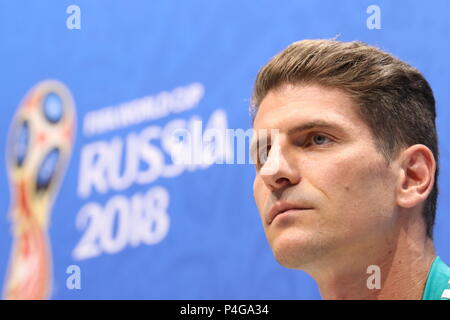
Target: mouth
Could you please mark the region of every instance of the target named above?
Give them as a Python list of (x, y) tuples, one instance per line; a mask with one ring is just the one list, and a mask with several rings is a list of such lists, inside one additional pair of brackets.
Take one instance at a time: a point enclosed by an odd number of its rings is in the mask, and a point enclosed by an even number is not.
[(286, 202), (277, 202), (271, 209), (268, 214), (266, 220), (267, 218), (267, 224), (270, 225), (274, 220), (274, 219), (280, 215), (290, 212), (295, 211), (300, 211), (304, 210), (304, 211), (313, 209), (312, 207), (308, 207), (294, 204)]

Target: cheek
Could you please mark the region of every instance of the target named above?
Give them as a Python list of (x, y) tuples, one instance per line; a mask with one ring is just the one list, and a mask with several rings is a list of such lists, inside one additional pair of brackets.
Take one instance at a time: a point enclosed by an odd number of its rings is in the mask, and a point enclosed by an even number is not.
[(366, 211), (375, 207), (385, 210), (392, 205), (394, 181), (387, 168), (384, 163), (384, 160), (373, 155), (361, 156), (355, 153), (333, 159), (328, 158), (319, 165), (317, 161), (305, 169), (309, 171), (308, 179), (313, 186), (321, 192), (327, 206), (343, 215), (347, 214), (352, 215), (357, 211)]
[(261, 214), (265, 204), (268, 194), (269, 191), (261, 178), (262, 177), (256, 176), (253, 185), (253, 194), (258, 210)]

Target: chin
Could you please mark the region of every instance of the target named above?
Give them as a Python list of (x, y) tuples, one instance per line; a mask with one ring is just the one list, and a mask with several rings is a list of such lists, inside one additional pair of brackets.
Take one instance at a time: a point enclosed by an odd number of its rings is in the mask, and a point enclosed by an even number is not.
[(294, 234), (289, 234), (285, 233), (278, 235), (270, 242), (274, 257), (279, 264), (287, 268), (294, 269), (301, 269), (317, 260), (321, 255), (323, 249), (318, 239), (307, 234), (302, 233), (298, 231)]

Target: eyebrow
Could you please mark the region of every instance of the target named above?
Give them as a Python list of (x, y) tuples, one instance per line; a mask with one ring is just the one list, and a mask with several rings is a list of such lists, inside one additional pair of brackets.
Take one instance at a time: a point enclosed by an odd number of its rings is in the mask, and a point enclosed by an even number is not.
[[(288, 129), (287, 134), (292, 135), (304, 131), (316, 128), (319, 129), (331, 129), (343, 132), (344, 130), (342, 126), (334, 122), (327, 121), (323, 120), (313, 120), (296, 126), (292, 128)], [(262, 136), (251, 144), (251, 155), (253, 156), (257, 150), (257, 146), (261, 144)], [(270, 135), (270, 131), (268, 128), (267, 131), (268, 133), (265, 140), (268, 141), (271, 139)]]
[(295, 133), (316, 128), (334, 129), (335, 130), (343, 131), (343, 130), (342, 126), (334, 122), (332, 122), (321, 120), (316, 120), (308, 122), (297, 126), (288, 130), (288, 135), (291, 135)]

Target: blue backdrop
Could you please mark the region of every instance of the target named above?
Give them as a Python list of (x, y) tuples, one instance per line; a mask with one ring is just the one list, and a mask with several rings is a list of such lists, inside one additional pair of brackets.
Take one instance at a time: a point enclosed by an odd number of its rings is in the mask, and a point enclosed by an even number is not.
[[(53, 262), (51, 299), (321, 299), (315, 282), (304, 272), (285, 269), (276, 263), (266, 240), (252, 194), (254, 171), (252, 164), (170, 167), (164, 131), (170, 125), (188, 126), (201, 119), (205, 126), (247, 129), (251, 127), (248, 108), (253, 82), (258, 70), (271, 57), (294, 41), (309, 38), (332, 38), (339, 34), (339, 40), (362, 40), (390, 52), (420, 69), (433, 87), (437, 103), (437, 123), (440, 142), (440, 193), (435, 234), (437, 252), (445, 262), (450, 262), (449, 208), (450, 132), (449, 122), (450, 52), (450, 4), (449, 0), (419, 1), (330, 1), (251, 1), (197, 0), (185, 1), (15, 0), (0, 0), (0, 150), (3, 155), (7, 145), (7, 135), (15, 113), (30, 88), (46, 79), (55, 79), (65, 84), (74, 98), (77, 123), (72, 155), (62, 184), (52, 209), (49, 227)], [(4, 155), (0, 167), (0, 287), (4, 285), (12, 244), (12, 223), (8, 216), (11, 190)], [(145, 164), (140, 163), (141, 175), (132, 175), (123, 181), (115, 181), (113, 171), (102, 171), (98, 158), (88, 156), (99, 150), (106, 152), (99, 156), (123, 170), (134, 157), (160, 160), (152, 173), (145, 174)], [(135, 119), (118, 121), (120, 109), (137, 110), (142, 104), (168, 111), (150, 115), (138, 114)], [(366, 9), (374, 3), (381, 9), (381, 29), (368, 29)], [(69, 265), (78, 265), (81, 271), (81, 289), (70, 290), (66, 285)], [(66, 11), (71, 4), (80, 8), (80, 29), (69, 29), (66, 24), (72, 13)], [(153, 141), (137, 148), (141, 153), (131, 151), (134, 137)], [(135, 221), (130, 217), (137, 212), (148, 212)], [(97, 216), (85, 214), (87, 208), (96, 208)], [(84, 154), (87, 158), (87, 170), (82, 164)], [(115, 207), (126, 208), (119, 215)]]

